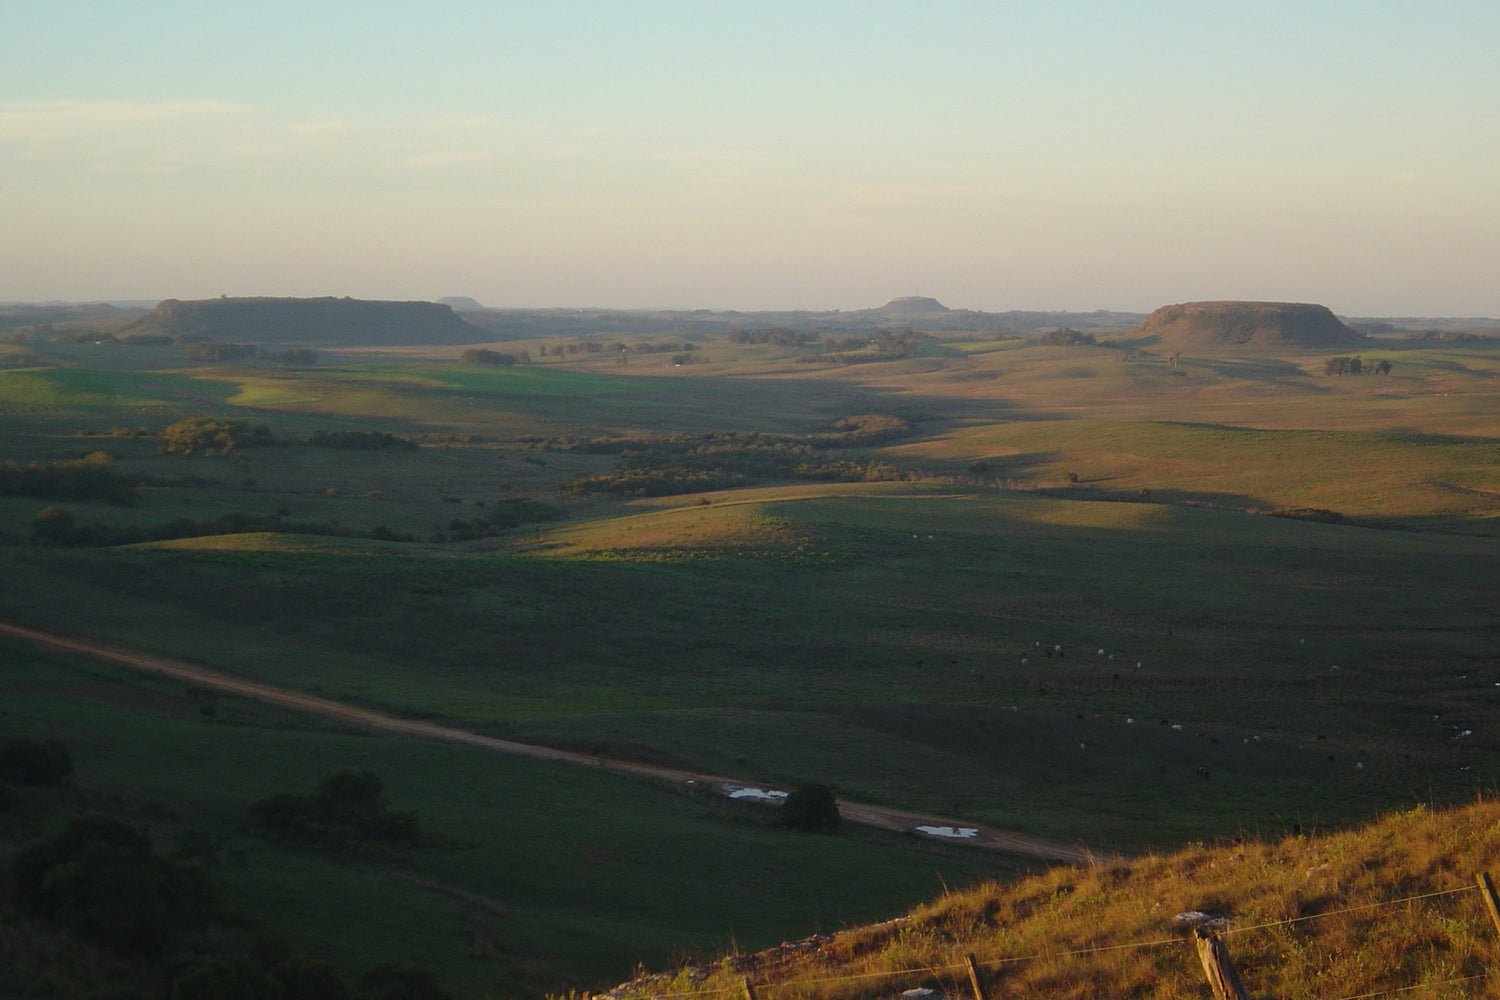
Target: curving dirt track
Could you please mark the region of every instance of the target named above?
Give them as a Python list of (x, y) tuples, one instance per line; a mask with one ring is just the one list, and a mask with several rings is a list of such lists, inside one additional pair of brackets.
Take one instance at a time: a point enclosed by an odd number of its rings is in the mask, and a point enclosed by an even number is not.
[[(0, 632), (46, 649), (77, 654), (150, 672), (271, 704), (405, 736), (470, 745), (515, 756), (574, 764), (611, 772), (648, 777), (688, 786), (733, 787), (757, 786), (732, 778), (628, 761), (600, 757), (486, 736), (432, 723), (406, 719), (247, 680), (170, 659), (140, 653), (100, 643), (63, 636), (0, 621)], [(840, 800), (839, 811), (846, 821), (887, 830), (922, 834), (918, 828), (924, 826), (962, 831), (962, 837), (933, 836), (948, 842), (1071, 864), (1094, 864), (1112, 860), (1107, 854), (935, 816)]]

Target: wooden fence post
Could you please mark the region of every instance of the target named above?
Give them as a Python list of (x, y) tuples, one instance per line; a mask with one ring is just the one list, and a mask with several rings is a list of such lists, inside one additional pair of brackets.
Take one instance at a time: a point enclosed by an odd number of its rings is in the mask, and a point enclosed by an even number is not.
[(980, 971), (975, 958), (972, 954), (968, 954), (965, 959), (972, 989), (975, 1000), (989, 1000), (981, 979)]
[(758, 1000), (757, 994), (749, 976), (743, 976), (742, 981), (743, 988), (747, 1000)]
[(1194, 941), (1198, 955), (1216, 1000), (1249, 1000), (1229, 957), (1226, 947), (1212, 930), (1200, 926), (1194, 930)]
[(1488, 872), (1479, 872), (1476, 879), (1489, 914), (1498, 931), (1500, 931), (1500, 900), (1497, 896), (1495, 887)]

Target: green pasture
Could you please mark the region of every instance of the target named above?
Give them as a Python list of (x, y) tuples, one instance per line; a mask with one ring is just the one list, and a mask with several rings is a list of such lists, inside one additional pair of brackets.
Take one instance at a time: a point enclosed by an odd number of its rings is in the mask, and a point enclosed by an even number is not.
[[(385, 545), (280, 550), (259, 537), (133, 550), (14, 555), (8, 576), (33, 583), (5, 601), (5, 614), (67, 631), (80, 606), (52, 607), (45, 595), (63, 591), (106, 611), (89, 624), (93, 633), (294, 687), (515, 736), (782, 781), (821, 779), (894, 803), (944, 810), (1064, 838), (1083, 836), (1074, 817), (1092, 812), (1086, 836), (1116, 845), (1154, 841), (1166, 830), (1201, 836), (1250, 823), (1275, 801), (1336, 817), (1429, 791), (1459, 795), (1494, 772), (1480, 752), (1490, 734), (1450, 741), (1450, 725), (1472, 726), (1497, 700), (1485, 603), (1494, 554), (1471, 538), (1321, 524), (1177, 506), (1079, 501), (879, 484), (762, 491), (750, 500), (654, 509), (516, 539), (517, 549), (455, 558), (435, 550)], [(1125, 718), (1213, 737), (1142, 743)], [(1266, 783), (1263, 798), (1240, 782), (1197, 787), (1197, 766)], [(1327, 795), (1328, 753), (1350, 765), (1349, 791)], [(1149, 802), (1192, 789), (1169, 818), (1152, 815)], [(1429, 726), (1410, 707), (1419, 703), (1457, 720)], [(1019, 743), (999, 737), (1019, 725), (1037, 730)], [(1241, 751), (1253, 740), (1290, 756)]]
[(796, 431), (876, 407), (875, 399), (855, 386), (835, 381), (819, 388), (753, 378), (709, 378), (691, 375), (606, 374), (545, 366), (488, 367), (412, 362), (371, 361), (293, 370), (264, 366), (211, 366), (173, 371), (146, 371), (64, 367), (0, 370), (0, 414), (24, 414), (52, 435), (108, 431), (105, 420), (154, 429), (187, 415), (211, 415), (268, 424), (277, 432), (304, 433), (327, 427), (375, 427), (400, 433), (458, 433), (495, 439), (730, 430)]
[(211, 381), (184, 374), (171, 372), (50, 367), (9, 370), (0, 370), (0, 400), (7, 404), (62, 406), (72, 408), (122, 409), (124, 414), (143, 408), (172, 407), (188, 405), (215, 405), (223, 402), (230, 392)]
[[(649, 783), (461, 748), (329, 729), (302, 717), (85, 662), (42, 656), (9, 641), (0, 652), (0, 723), (7, 734), (63, 740), (73, 752), (76, 784), (89, 798), (138, 817), (164, 852), (188, 829), (204, 831), (225, 845), (215, 871), (235, 903), (309, 953), (333, 961), (351, 978), (381, 960), (426, 966), (461, 996), (501, 995), (563, 984), (596, 989), (629, 976), (633, 961), (658, 963), (735, 947), (762, 948), (794, 936), (882, 918), (949, 886), (968, 884), (1001, 871), (999, 859), (875, 837), (821, 838), (770, 831), (763, 825), (769, 811), (713, 805)], [(390, 807), (417, 810), (429, 844), (414, 850), (378, 850), (339, 857), (287, 850), (246, 833), (242, 823), (250, 803), (279, 792), (305, 793), (337, 768), (371, 769), (383, 778)]]
[[(1492, 384), (1500, 357), (1486, 345), (1372, 345), (1362, 356), (1393, 360), (1391, 376), (1328, 378), (1315, 353), (1185, 353), (1175, 371), (1159, 346), (1070, 348), (952, 338), (925, 355), (886, 363), (797, 365), (746, 347), (721, 364), (607, 369), (586, 361), (492, 369), (427, 360), (340, 360), (297, 372), (256, 365), (144, 371), (92, 363), (83, 344), (60, 367), (0, 370), (0, 461), (49, 462), (104, 449), (133, 490), (134, 505), (0, 495), (0, 617), (150, 651), (306, 691), (509, 737), (776, 782), (823, 781), (845, 794), (1099, 846), (1129, 848), (1364, 818), (1418, 801), (1462, 801), (1500, 779), (1494, 585), (1500, 507), (1500, 406)], [(11, 647), (6, 723), (78, 734), (93, 780), (222, 829), (256, 795), (307, 789), (330, 760), (366, 761), (388, 779), (390, 798), (457, 832), (448, 846), (366, 866), (334, 865), (257, 846), (234, 876), (239, 895), (351, 969), (365, 953), (346, 912), (374, 913), (376, 946), (445, 956), (468, 989), (543, 955), (550, 985), (596, 984), (627, 964), (685, 949), (792, 937), (832, 922), (887, 915), (928, 890), (929, 872), (881, 846), (772, 839), (742, 817), (611, 778), (348, 733), (226, 702), (213, 718), (164, 686), (33, 656)], [(907, 482), (787, 482), (685, 497), (562, 497), (563, 482), (616, 469), (620, 455), (543, 449), (533, 438), (755, 431), (811, 434), (861, 412), (901, 416), (910, 434), (857, 452), (908, 473)], [(31, 544), (32, 519), (47, 505), (64, 506), (80, 523), (142, 527), (242, 513), (358, 532), (383, 524), (417, 543), (257, 531), (94, 550)], [(105, 436), (111, 426), (160, 428), (190, 414), (264, 423), (285, 442), (322, 430), (383, 430), (423, 442), (418, 450), (341, 451), (294, 443), (194, 459), (158, 454), (158, 439)], [(435, 543), (432, 532), (512, 496), (551, 503), (558, 516), (476, 541)], [(737, 852), (808, 886), (781, 910), (739, 915), (765, 893), (732, 860)], [(498, 899), (515, 918), (474, 912), (420, 878)], [(378, 922), (407, 908), (427, 922), (420, 936)], [(1345, 523), (1268, 516), (1268, 512), (1334, 511)]]
[(1143, 489), (1155, 500), (1179, 500), (1237, 509), (1321, 507), (1352, 517), (1430, 517), (1492, 512), (1500, 495), (1500, 440), (1409, 432), (1325, 430), (1266, 430), (1231, 426), (1140, 421), (1066, 420), (983, 425), (958, 429), (935, 440), (901, 448), (896, 453), (945, 458), (956, 463), (984, 463), (984, 477), (1004, 483), (1081, 486), (1111, 498), (1135, 499)]

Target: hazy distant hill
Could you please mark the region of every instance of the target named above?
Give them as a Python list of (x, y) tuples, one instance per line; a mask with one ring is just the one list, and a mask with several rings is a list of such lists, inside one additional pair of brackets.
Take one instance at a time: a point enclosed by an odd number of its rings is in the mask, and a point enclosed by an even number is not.
[(1065, 326), (1083, 330), (1125, 332), (1140, 323), (1145, 314), (1104, 311), (1085, 312), (1013, 311), (998, 313), (949, 308), (936, 299), (915, 296), (897, 298), (878, 308), (848, 311), (766, 311), (555, 309), (490, 309), (464, 315), (465, 320), (487, 331), (494, 340), (550, 336), (572, 337), (650, 335), (663, 332), (713, 334), (735, 329), (835, 330), (908, 327), (931, 332), (980, 332), (1022, 336)]
[(448, 296), (438, 300), (439, 304), (447, 305), (456, 312), (483, 312), (486, 307), (471, 297), (465, 296)]
[(929, 315), (935, 313), (946, 313), (952, 311), (934, 298), (918, 296), (907, 296), (893, 299), (878, 311), (893, 314), (920, 315)]
[(226, 298), (187, 301), (171, 299), (162, 301), (153, 312), (127, 328), (129, 332), (160, 333), (175, 337), (192, 335), (220, 341), (243, 343), (386, 345), (409, 344), (473, 344), (487, 339), (486, 332), (466, 323), (447, 305), (423, 301), (397, 302), (325, 297), (321, 298)]
[(1165, 306), (1155, 311), (1133, 332), (1140, 336), (1160, 336), (1162, 343), (1190, 345), (1262, 345), (1339, 346), (1361, 341), (1361, 335), (1338, 319), (1327, 307), (1318, 304), (1233, 301), (1203, 301)]
[(48, 302), (43, 303), (0, 303), (0, 330), (4, 330), (49, 324), (55, 325), (96, 321), (100, 322), (119, 321), (122, 325), (145, 310), (114, 303), (70, 303)]

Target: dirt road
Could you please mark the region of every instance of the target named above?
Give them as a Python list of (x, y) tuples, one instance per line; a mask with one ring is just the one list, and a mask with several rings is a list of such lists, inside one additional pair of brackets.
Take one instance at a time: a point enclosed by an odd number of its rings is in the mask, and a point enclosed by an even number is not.
[[(268, 703), (410, 737), (464, 744), (521, 757), (568, 763), (616, 773), (650, 777), (688, 786), (709, 787), (723, 794), (745, 789), (775, 793), (773, 789), (732, 778), (588, 755), (481, 735), (450, 727), (393, 716), (216, 672), (178, 661), (0, 622), (0, 632), (50, 650), (73, 653), (154, 673)], [(1109, 860), (1109, 856), (1078, 847), (1040, 840), (1000, 830), (939, 817), (840, 800), (838, 809), (846, 821), (888, 830), (911, 833), (955, 843), (1072, 864), (1091, 864)]]

